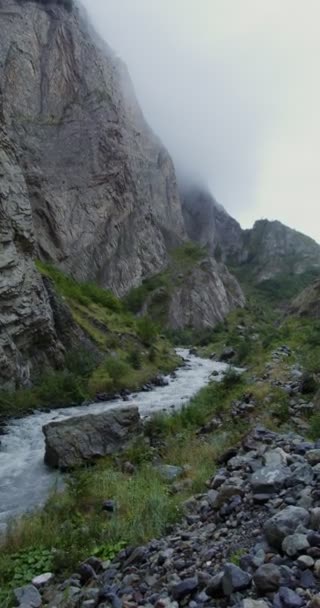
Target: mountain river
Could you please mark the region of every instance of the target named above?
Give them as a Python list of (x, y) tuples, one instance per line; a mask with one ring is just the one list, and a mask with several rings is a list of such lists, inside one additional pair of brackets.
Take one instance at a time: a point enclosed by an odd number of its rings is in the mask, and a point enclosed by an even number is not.
[(37, 412), (24, 418), (12, 420), (8, 425), (5, 434), (1, 436), (0, 451), (0, 530), (4, 530), (9, 519), (43, 504), (55, 483), (59, 480), (60, 474), (44, 465), (44, 438), (41, 427), (49, 422), (61, 420), (71, 417), (104, 412), (108, 409), (126, 407), (131, 404), (138, 406), (142, 417), (149, 416), (156, 412), (177, 410), (209, 382), (212, 372), (216, 370), (220, 374), (215, 377), (218, 381), (228, 365), (192, 355), (185, 349), (176, 350), (186, 361), (185, 366), (178, 369), (173, 377), (168, 376), (168, 385), (163, 387), (156, 387), (148, 392), (140, 392), (130, 397), (126, 403), (121, 399), (115, 399), (111, 401), (95, 403), (85, 406), (67, 407), (62, 409), (45, 412)]

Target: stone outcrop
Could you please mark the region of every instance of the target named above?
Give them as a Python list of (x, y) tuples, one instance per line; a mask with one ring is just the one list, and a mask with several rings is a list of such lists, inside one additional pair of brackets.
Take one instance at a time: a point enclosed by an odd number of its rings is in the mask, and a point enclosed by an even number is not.
[(168, 326), (173, 329), (182, 329), (186, 327), (198, 329), (212, 328), (224, 319), (235, 308), (244, 306), (245, 298), (237, 281), (223, 264), (219, 264), (212, 258), (205, 258), (197, 264), (181, 283), (177, 283), (171, 294), (168, 309)]
[(320, 319), (320, 281), (315, 281), (300, 294), (292, 303), (290, 307), (289, 312), (291, 314), (314, 319)]
[(129, 407), (127, 408), (109, 410), (100, 414), (91, 414), (47, 424), (43, 428), (45, 439), (45, 463), (49, 466), (63, 470), (70, 470), (82, 465), (91, 464), (101, 457), (120, 452), (135, 438), (141, 433), (142, 428), (138, 407)]
[(145, 277), (158, 271), (166, 264), (168, 247), (178, 244), (185, 234), (174, 168), (168, 153), (146, 123), (139, 107), (125, 66), (91, 29), (86, 17), (76, 4), (71, 12), (56, 3), (22, 2), (18, 0), (2, 0), (0, 4), (0, 87), (2, 91), (4, 112), (10, 136), (20, 157), (20, 163), (27, 185), (32, 206), (38, 251), (45, 260), (50, 260), (79, 280), (93, 280), (121, 295)]

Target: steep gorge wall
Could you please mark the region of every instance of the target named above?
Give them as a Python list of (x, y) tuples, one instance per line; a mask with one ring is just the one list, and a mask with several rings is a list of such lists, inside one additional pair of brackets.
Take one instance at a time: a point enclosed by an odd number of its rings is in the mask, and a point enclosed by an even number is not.
[(62, 362), (63, 348), (56, 335), (52, 314), (47, 294), (41, 278), (34, 265), (35, 244), (31, 209), (25, 180), (17, 162), (14, 149), (5, 131), (0, 110), (0, 386), (13, 389), (17, 384), (26, 385), (29, 381), (31, 370), (45, 363), (56, 365)]
[[(1, 173), (0, 194), (1, 223), (0, 230), (0, 386), (7, 388), (28, 384), (35, 371), (45, 365), (55, 366), (63, 364), (64, 346), (68, 349), (79, 342), (91, 348), (62, 302), (57, 302), (51, 286), (45, 284), (34, 264), (36, 256), (51, 262), (79, 281), (94, 281), (122, 296), (145, 279), (162, 271), (170, 261), (170, 251), (185, 241), (187, 237), (175, 172), (170, 156), (147, 124), (137, 103), (131, 82), (124, 65), (94, 32), (81, 8), (75, 3), (72, 11), (65, 8), (65, 1), (0, 0), (0, 169)], [(223, 265), (209, 259), (205, 266), (201, 265), (175, 293), (169, 320), (175, 328), (190, 324), (199, 327), (213, 326), (231, 310), (244, 302), (241, 289)]]
[(32, 206), (38, 250), (43, 258), (54, 262), (80, 280), (96, 280), (121, 295), (147, 276), (159, 271), (166, 264), (168, 247), (176, 245), (185, 238), (184, 225), (174, 169), (169, 155), (147, 125), (139, 108), (125, 67), (107, 46), (98, 39), (77, 7), (71, 12), (58, 5), (12, 0), (3, 0), (0, 4), (0, 87), (2, 91), (4, 112), (10, 135), (19, 152)]

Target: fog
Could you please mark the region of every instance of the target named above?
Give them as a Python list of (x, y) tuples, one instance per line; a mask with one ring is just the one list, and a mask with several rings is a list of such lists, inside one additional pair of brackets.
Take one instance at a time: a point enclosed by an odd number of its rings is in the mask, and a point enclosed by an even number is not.
[(208, 186), (219, 202), (246, 227), (261, 218), (278, 219), (320, 240), (319, 212), (320, 172), (320, 156), (318, 149), (320, 138), (320, 71), (318, 66), (320, 53), (320, 3), (316, 0), (235, 0), (83, 0), (95, 26), (108, 43), (127, 64), (141, 105), (147, 119), (169, 150), (179, 172)]

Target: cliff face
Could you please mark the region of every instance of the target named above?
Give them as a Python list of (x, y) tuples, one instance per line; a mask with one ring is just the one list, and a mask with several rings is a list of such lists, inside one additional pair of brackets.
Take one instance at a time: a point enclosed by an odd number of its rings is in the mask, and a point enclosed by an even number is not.
[(198, 263), (179, 285), (178, 281), (170, 297), (168, 309), (168, 327), (178, 330), (188, 327), (196, 329), (202, 329), (211, 328), (223, 321), (226, 316), (235, 308), (244, 306), (245, 298), (237, 280), (229, 272), (224, 264), (217, 263), (214, 259), (209, 257)]
[(177, 245), (184, 237), (184, 227), (174, 169), (170, 157), (147, 125), (137, 104), (126, 69), (107, 46), (98, 40), (78, 8), (70, 12), (55, 4), (1, 0), (0, 5), (0, 87), (2, 91), (4, 113), (10, 135), (18, 152), (32, 207), (38, 250), (43, 259), (52, 261), (79, 280), (95, 280), (121, 294), (140, 282), (142, 278), (159, 271), (166, 263), (168, 246)]
[[(86, 339), (61, 301), (57, 303), (51, 284), (45, 285), (34, 264), (35, 256), (51, 262), (79, 281), (94, 281), (121, 296), (148, 277), (155, 275), (168, 266), (171, 251), (187, 239), (180, 197), (173, 165), (168, 153), (146, 123), (137, 103), (130, 79), (123, 64), (92, 30), (81, 8), (75, 5), (71, 11), (69, 1), (0, 0), (0, 87), (1, 113), (0, 169), (1, 173), (0, 194), (1, 216), (0, 249), (0, 386), (11, 387), (17, 384), (27, 384), (35, 369), (46, 364), (59, 366), (63, 361), (63, 343), (69, 350), (79, 339), (86, 347)], [(200, 265), (177, 291), (170, 312), (173, 327), (214, 325), (233, 307), (244, 304), (241, 289), (223, 266), (209, 259), (206, 266)]]
[(188, 234), (190, 238), (208, 247), (212, 254), (221, 259), (228, 264), (246, 272), (248, 277), (255, 283), (267, 281), (283, 274), (298, 275), (308, 272), (315, 272), (320, 271), (320, 245), (310, 238), (276, 221), (261, 220), (256, 222), (251, 230), (242, 230), (240, 226), (214, 199), (211, 195), (197, 188), (189, 190), (183, 194), (183, 210)]
[(252, 230), (248, 230), (244, 231), (242, 261), (251, 266), (253, 275), (257, 283), (271, 279), (280, 274), (285, 273), (300, 275), (309, 270), (320, 271), (320, 246), (312, 239), (288, 227), (277, 221), (260, 220), (256, 222)]
[(210, 193), (200, 188), (195, 188), (183, 189), (181, 195), (183, 212), (186, 228), (189, 238), (208, 248), (211, 254), (215, 256), (218, 260), (226, 261), (230, 256), (241, 257), (241, 253), (243, 245), (243, 232), (239, 223), (230, 216), (225, 210), (213, 197)]
[(42, 366), (45, 362), (56, 365), (62, 362), (62, 347), (55, 332), (53, 319), (48, 297), (41, 278), (35, 268), (33, 260), (35, 243), (33, 231), (32, 214), (25, 181), (17, 162), (14, 150), (5, 132), (0, 115), (0, 385), (5, 388), (14, 388), (16, 383), (24, 385), (28, 383), (32, 367)]
[(311, 318), (316, 319), (320, 319), (320, 279), (308, 287), (293, 301), (289, 310), (289, 313), (303, 317)]

